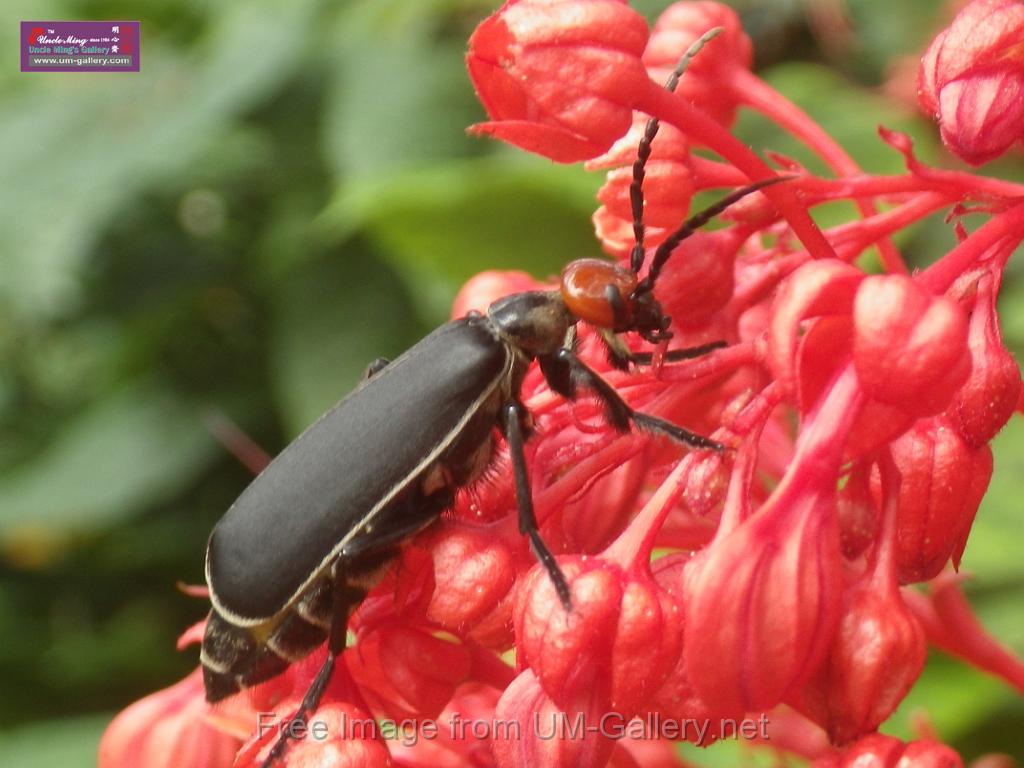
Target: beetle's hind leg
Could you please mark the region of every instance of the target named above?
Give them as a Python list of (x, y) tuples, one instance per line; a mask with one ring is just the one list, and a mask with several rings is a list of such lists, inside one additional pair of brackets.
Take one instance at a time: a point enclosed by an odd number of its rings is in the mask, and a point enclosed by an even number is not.
[(571, 599), (568, 584), (557, 562), (540, 535), (534, 510), (524, 451), (525, 438), (522, 423), (527, 414), (525, 407), (515, 401), (504, 406), (502, 413), (502, 425), (509, 446), (514, 471), (519, 520), (520, 533), (527, 535), (538, 559), (547, 572), (566, 611), (571, 611)]
[(629, 430), (631, 424), (637, 427), (661, 434), (693, 447), (717, 450), (725, 450), (722, 444), (657, 417), (634, 410), (624, 401), (615, 389), (598, 374), (583, 363), (571, 350), (563, 349), (553, 355), (539, 358), (542, 371), (552, 389), (568, 399), (575, 400), (580, 386), (592, 391), (604, 405), (608, 421), (618, 430), (624, 432)]
[(353, 607), (358, 605), (366, 596), (367, 590), (351, 579), (353, 575), (340, 559), (334, 566), (332, 596), (332, 612), (327, 644), (327, 656), (296, 712), (280, 732), (277, 741), (262, 763), (262, 768), (270, 768), (285, 751), (291, 734), (304, 732), (307, 719), (318, 707), (335, 668), (337, 659), (344, 650), (346, 643), (348, 618)]

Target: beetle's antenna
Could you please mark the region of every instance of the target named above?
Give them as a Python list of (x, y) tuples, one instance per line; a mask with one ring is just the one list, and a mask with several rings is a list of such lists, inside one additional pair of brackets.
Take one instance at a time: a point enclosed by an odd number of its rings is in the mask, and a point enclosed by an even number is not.
[(768, 186), (796, 178), (796, 175), (774, 176), (754, 182), (733, 192), (690, 217), (658, 246), (653, 257), (647, 276), (639, 283), (633, 294), (635, 296), (652, 291), (662, 268), (675, 248), (684, 240), (732, 205), (747, 196)]
[[(645, 253), (644, 246), (645, 228), (643, 222), (643, 212), (644, 202), (642, 186), (644, 181), (646, 164), (651, 152), (651, 145), (659, 130), (660, 123), (655, 117), (647, 121), (644, 134), (638, 146), (636, 159), (633, 165), (633, 176), (629, 190), (632, 216), (632, 223), (635, 243), (630, 256), (630, 264), (634, 273), (638, 273), (642, 267)], [(688, 67), (690, 62), (699, 52), (705, 44), (722, 32), (722, 27), (715, 27), (696, 40), (686, 51), (665, 83), (666, 90), (674, 92), (682, 75)]]

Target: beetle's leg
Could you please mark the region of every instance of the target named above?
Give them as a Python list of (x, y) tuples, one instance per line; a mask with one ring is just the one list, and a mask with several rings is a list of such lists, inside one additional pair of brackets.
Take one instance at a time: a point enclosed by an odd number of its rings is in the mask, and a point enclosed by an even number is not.
[(520, 533), (527, 535), (538, 559), (547, 572), (566, 611), (571, 611), (570, 591), (564, 575), (539, 533), (533, 505), (524, 452), (524, 438), (522, 428), (522, 419), (525, 414), (524, 406), (512, 401), (503, 408), (503, 427), (510, 451), (514, 470)]
[(607, 360), (617, 370), (627, 371), (631, 363), (640, 364), (636, 360), (638, 353), (633, 353), (618, 335), (607, 329), (599, 329), (599, 337), (605, 349)]
[(598, 374), (587, 366), (571, 351), (564, 349), (540, 360), (542, 370), (552, 389), (569, 399), (575, 399), (577, 386), (583, 386), (593, 391), (605, 407), (608, 420), (619, 431), (628, 431), (631, 423), (640, 428), (664, 435), (693, 447), (724, 450), (724, 446), (715, 441), (685, 429), (660, 418), (634, 410), (624, 401), (615, 389)]
[(362, 376), (363, 381), (367, 380), (371, 378), (389, 365), (391, 361), (387, 358), (382, 357), (378, 357), (367, 366)]
[(308, 689), (298, 709), (287, 725), (281, 731), (277, 741), (262, 763), (262, 768), (270, 768), (285, 750), (291, 734), (303, 731), (310, 713), (315, 711), (333, 674), (337, 658), (345, 648), (347, 633), (347, 626), (350, 609), (365, 597), (365, 591), (349, 583), (346, 572), (341, 563), (337, 562), (334, 569), (332, 594), (333, 604), (332, 616), (327, 645), (327, 656), (316, 677)]
[[(609, 363), (617, 369), (626, 371), (631, 364), (635, 366), (648, 366), (652, 364), (653, 355), (648, 352), (635, 352), (629, 349), (620, 336), (607, 329), (600, 329), (599, 336), (605, 348)], [(677, 362), (699, 357), (728, 345), (725, 341), (717, 341), (695, 347), (667, 350), (662, 358), (666, 362)]]
[(578, 330), (576, 325), (570, 325), (566, 333), (562, 346), (568, 349), (575, 350), (578, 342)]

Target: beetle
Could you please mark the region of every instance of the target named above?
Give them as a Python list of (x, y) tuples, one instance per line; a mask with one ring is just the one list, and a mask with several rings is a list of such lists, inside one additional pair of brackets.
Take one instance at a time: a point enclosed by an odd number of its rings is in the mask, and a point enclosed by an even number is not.
[[(602, 403), (609, 423), (620, 432), (637, 427), (696, 448), (723, 450), (721, 444), (657, 417), (633, 410), (610, 384), (575, 355), (575, 328), (580, 321), (596, 328), (613, 365), (622, 369), (651, 362), (652, 354), (632, 352), (618, 335), (632, 331), (654, 345), (671, 339), (670, 322), (653, 294), (662, 267), (677, 244), (739, 199), (787, 177), (774, 176), (745, 186), (689, 218), (656, 249), (646, 275), (639, 278), (644, 262), (642, 180), (658, 121), (650, 120), (640, 145), (630, 192), (635, 240), (629, 267), (597, 259), (576, 259), (563, 269), (558, 290), (521, 292), (493, 302), (484, 313), (472, 312), (435, 330), (391, 363), (383, 358), (370, 365), (361, 384), (292, 442), (249, 485), (213, 529), (207, 548), (206, 575), (211, 603), (200, 655), (207, 701), (214, 702), (273, 677), (327, 641), (327, 657), (290, 723), (301, 723), (317, 707), (345, 644), (348, 618), (377, 581), (402, 544), (452, 506), (456, 492), (479, 477), (493, 456), (495, 426), (505, 437), (512, 459), (520, 529), (549, 575), (565, 610), (571, 610), (570, 591), (558, 564), (540, 536), (534, 512), (524, 452), (532, 421), (518, 393), (527, 369), (535, 360), (551, 389), (571, 401), (588, 389)], [(722, 344), (667, 351), (667, 361), (696, 357)], [(277, 740), (263, 766), (270, 766), (284, 750), (290, 727)]]

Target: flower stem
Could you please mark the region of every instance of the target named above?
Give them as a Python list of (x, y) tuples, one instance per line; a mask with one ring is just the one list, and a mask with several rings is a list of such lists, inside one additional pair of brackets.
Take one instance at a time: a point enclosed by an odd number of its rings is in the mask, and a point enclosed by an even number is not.
[[(698, 142), (708, 147), (738, 167), (754, 182), (776, 175), (769, 166), (752, 151), (715, 121), (677, 95), (668, 92), (649, 80), (648, 87), (639, 96), (636, 107), (669, 124)], [(761, 191), (773, 201), (796, 235), (815, 258), (835, 257), (832, 248), (792, 189), (788, 189), (786, 184), (775, 184)]]
[(1005, 238), (1012, 238), (1014, 244), (1019, 243), (1024, 237), (1024, 203), (1019, 203), (991, 219), (941, 259), (932, 265), (917, 277), (920, 283), (936, 294), (944, 293), (958, 277), (969, 269), (984, 256), (987, 251)]
[[(851, 156), (805, 112), (751, 72), (743, 68), (736, 68), (733, 79), (729, 84), (737, 97), (756, 111), (777, 123), (803, 142), (817, 154), (840, 176), (851, 176), (860, 174), (861, 170)], [(882, 264), (886, 272), (904, 274), (909, 273), (900, 254), (888, 237), (884, 237), (877, 243), (881, 256)], [(870, 217), (878, 213), (870, 201), (858, 198), (854, 200), (863, 217)]]

